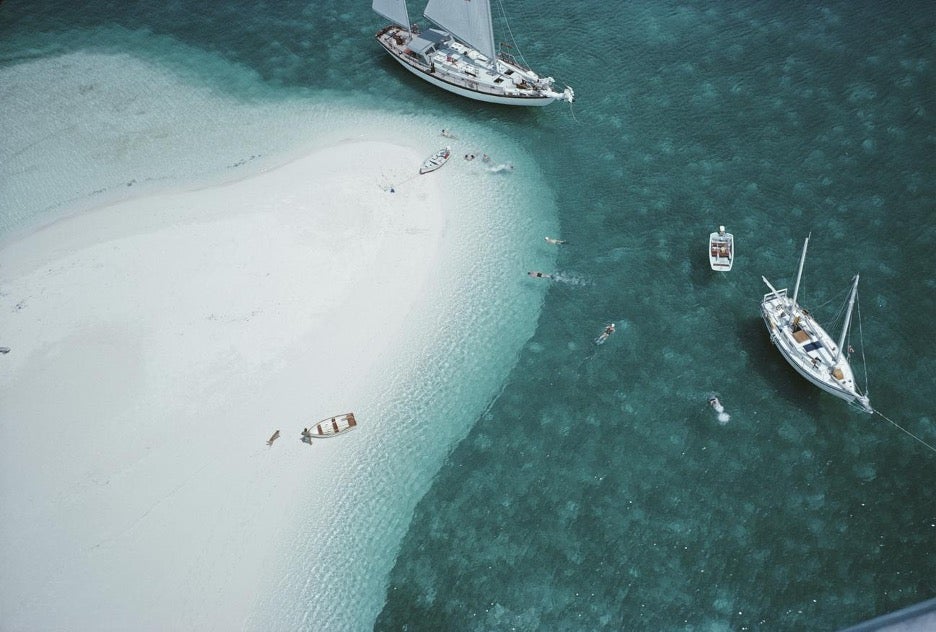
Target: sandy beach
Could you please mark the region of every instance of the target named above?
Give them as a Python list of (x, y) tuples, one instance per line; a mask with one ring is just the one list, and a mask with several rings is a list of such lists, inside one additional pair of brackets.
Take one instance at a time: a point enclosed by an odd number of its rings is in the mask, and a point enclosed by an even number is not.
[[(0, 249), (0, 344), (11, 348), (0, 373), (0, 399), (3, 403), (0, 550), (3, 622), (6, 629), (239, 629), (284, 565), (296, 510), (302, 508), (304, 524), (315, 523), (308, 491), (346, 466), (356, 442), (376, 441), (374, 403), (403, 330), (428, 316), (412, 312), (439, 269), (440, 243), (445, 227), (443, 187), (454, 182), (444, 169), (391, 191), (378, 184), (389, 173), (408, 178), (424, 157), (414, 147), (358, 140), (335, 144), (276, 169), (222, 186), (143, 197), (62, 220)], [(299, 432), (321, 418), (355, 410), (363, 430), (306, 445)], [(319, 498), (322, 520), (335, 508)], [(282, 437), (268, 448), (265, 441), (278, 429)]]

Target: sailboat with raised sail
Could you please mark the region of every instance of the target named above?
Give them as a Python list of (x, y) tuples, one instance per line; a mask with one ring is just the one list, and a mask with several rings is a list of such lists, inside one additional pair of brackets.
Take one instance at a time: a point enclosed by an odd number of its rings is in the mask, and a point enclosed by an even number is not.
[(808, 236), (804, 243), (792, 299), (788, 296), (786, 289), (777, 290), (765, 277), (761, 278), (771, 291), (763, 296), (761, 307), (762, 315), (769, 331), (773, 343), (792, 367), (809, 381), (823, 390), (850, 403), (855, 402), (864, 412), (873, 413), (867, 394), (858, 389), (849, 359), (851, 347), (843, 351), (852, 321), (852, 315), (856, 300), (859, 274), (853, 278), (847, 301), (847, 306), (842, 331), (837, 342), (813, 319), (812, 315), (797, 302), (801, 278), (809, 240)]
[(554, 87), (554, 78), (542, 77), (507, 53), (498, 53), (495, 46), (490, 0), (428, 0), (423, 16), (439, 28), (429, 28), (423, 31), (410, 22), (405, 0), (373, 0), (372, 9), (393, 23), (377, 32), (376, 38), (383, 48), (407, 70), (432, 84), (458, 95), (485, 102), (521, 106), (544, 106), (557, 100), (574, 102), (574, 92), (570, 86), (559, 92)]

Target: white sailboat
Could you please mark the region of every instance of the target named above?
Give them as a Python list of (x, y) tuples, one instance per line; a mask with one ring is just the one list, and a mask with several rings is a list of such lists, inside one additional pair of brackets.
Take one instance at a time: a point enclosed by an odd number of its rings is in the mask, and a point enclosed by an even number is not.
[(543, 106), (558, 100), (574, 102), (574, 92), (569, 86), (560, 92), (554, 89), (554, 78), (542, 77), (510, 56), (496, 51), (489, 0), (428, 0), (423, 16), (438, 27), (421, 31), (410, 22), (405, 0), (373, 0), (372, 9), (393, 23), (377, 32), (376, 38), (383, 48), (407, 70), (434, 85), (456, 94), (481, 101), (506, 105)]
[(786, 289), (776, 290), (765, 277), (761, 277), (771, 291), (764, 295), (761, 305), (762, 315), (770, 333), (772, 342), (796, 371), (819, 388), (848, 402), (854, 402), (866, 412), (873, 413), (868, 397), (857, 388), (848, 356), (843, 350), (849, 330), (856, 297), (859, 275), (855, 275), (848, 298), (846, 314), (841, 334), (837, 342), (813, 319), (812, 315), (797, 302), (798, 294), (809, 238), (804, 241), (793, 297), (788, 297)]

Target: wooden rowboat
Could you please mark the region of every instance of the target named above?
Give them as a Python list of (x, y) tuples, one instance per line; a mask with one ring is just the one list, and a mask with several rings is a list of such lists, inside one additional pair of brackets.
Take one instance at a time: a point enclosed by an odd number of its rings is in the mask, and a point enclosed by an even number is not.
[(324, 419), (311, 428), (305, 429), (302, 433), (302, 438), (330, 438), (348, 432), (356, 427), (357, 423), (353, 413), (348, 413)]

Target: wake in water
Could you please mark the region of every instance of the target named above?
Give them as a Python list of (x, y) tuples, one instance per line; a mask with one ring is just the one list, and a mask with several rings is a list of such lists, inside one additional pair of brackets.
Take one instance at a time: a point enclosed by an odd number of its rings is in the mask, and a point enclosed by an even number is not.
[(584, 277), (571, 273), (557, 272), (552, 274), (552, 279), (556, 282), (578, 287), (584, 287), (593, 285), (592, 281)]
[(503, 163), (486, 168), (489, 173), (496, 174), (508, 174), (514, 172), (514, 166), (510, 163)]
[(547, 273), (539, 271), (528, 271), (527, 275), (533, 278), (539, 278), (551, 280), (555, 282), (573, 286), (582, 287), (588, 286), (594, 284), (588, 279), (574, 274), (561, 272)]
[(712, 394), (708, 401), (710, 405), (716, 412), (718, 421), (722, 425), (727, 424), (730, 419), (730, 415), (726, 413), (724, 408), (716, 394)]

